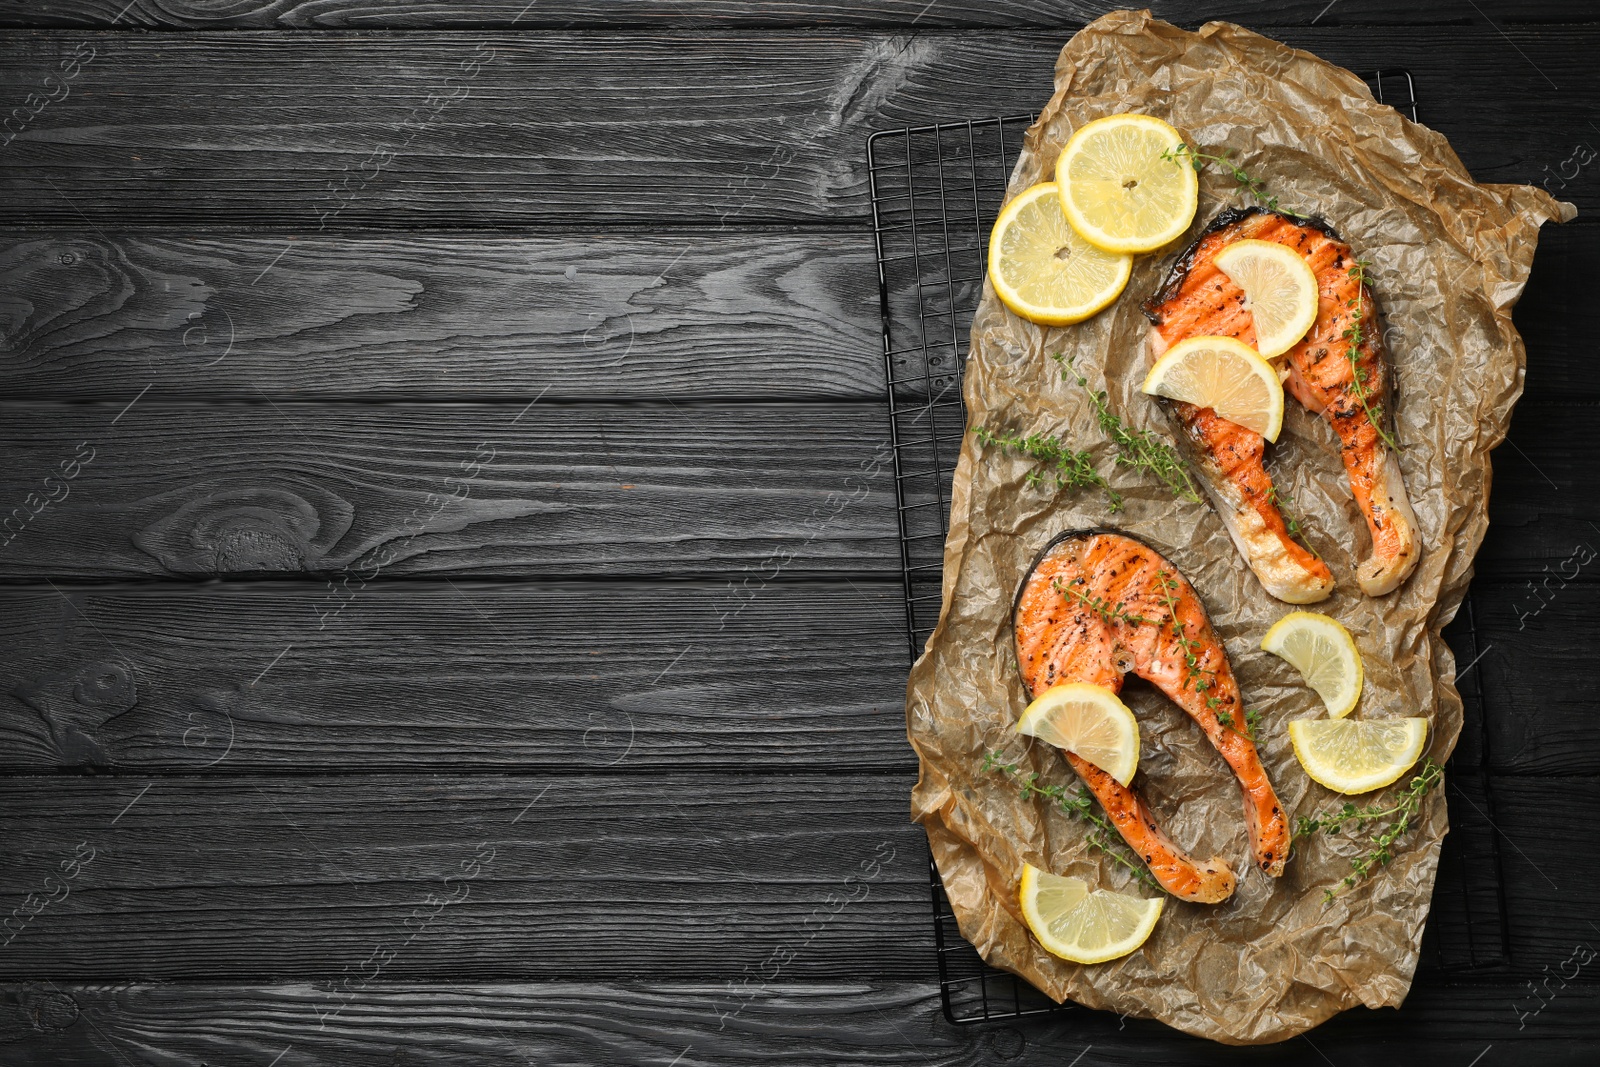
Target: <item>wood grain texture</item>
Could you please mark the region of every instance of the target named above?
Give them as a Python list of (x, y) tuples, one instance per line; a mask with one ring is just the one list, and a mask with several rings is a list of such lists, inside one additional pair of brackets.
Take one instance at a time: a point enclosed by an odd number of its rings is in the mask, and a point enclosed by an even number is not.
[[(707, 583), (387, 583), (352, 597), (336, 596), (324, 586), (241, 584), (7, 591), (0, 598), (0, 768), (9, 773), (91, 767), (133, 772), (350, 771), (625, 768), (907, 769), (915, 764), (904, 738), (904, 625), (899, 581), (769, 583), (759, 577)], [(1480, 634), (1476, 647), (1465, 638), (1465, 615), (1446, 632), (1463, 668), (1485, 650), (1481, 677), (1463, 680), (1469, 711), (1456, 762), (1503, 774), (1538, 773), (1555, 760), (1591, 760), (1572, 769), (1600, 773), (1591, 758), (1570, 749), (1586, 727), (1590, 688), (1580, 650), (1599, 639), (1582, 615), (1591, 593), (1575, 588), (1522, 639), (1542, 646), (1537, 669), (1525, 670), (1504, 601), (1516, 588), (1482, 582), (1475, 588)], [(1477, 686), (1483, 678), (1497, 733), (1486, 749)], [(1565, 699), (1530, 699), (1539, 678), (1559, 678)]]
[[(1506, 442), (1493, 452), (1494, 476), (1490, 499), (1490, 526), (1476, 561), (1476, 573), (1487, 580), (1519, 582), (1541, 579), (1558, 570), (1582, 542), (1600, 545), (1600, 533), (1594, 524), (1600, 520), (1600, 466), (1594, 463), (1595, 449), (1589, 440), (1598, 405), (1591, 400), (1525, 401), (1517, 405)], [(1578, 568), (1578, 581), (1594, 581), (1600, 574), (1595, 567)]]
[[(0, 478), (0, 576), (16, 579), (335, 574), (351, 570), (363, 581), (402, 576), (715, 575), (900, 574), (887, 424), (881, 404), (741, 404), (561, 405), (537, 400), (536, 392), (495, 404), (254, 404), (212, 405), (163, 402), (153, 385), (148, 395), (89, 405), (0, 403), (0, 444), (11, 458)], [(1491, 580), (1522, 581), (1565, 559), (1599, 516), (1600, 469), (1590, 462), (1594, 402), (1521, 404), (1508, 445), (1497, 452), (1489, 534), (1479, 558), (1479, 574)]]
[(1592, 1019), (1600, 989), (1573, 984), (1518, 1030), (1514, 1003), (1527, 1012), (1533, 997), (1517, 983), (1447, 983), (1423, 978), (1400, 1010), (1352, 1010), (1324, 1024), (1306, 1039), (1241, 1051), (1182, 1036), (1157, 1023), (1083, 1009), (1018, 1025), (955, 1027), (943, 1020), (937, 988), (928, 982), (774, 982), (739, 1012), (737, 996), (721, 983), (595, 982), (375, 984), (323, 1028), (317, 1012), (331, 1010), (326, 993), (307, 984), (123, 984), (33, 983), (9, 985), (0, 995), (0, 1050), (18, 1067), (114, 1067), (128, 1063), (267, 1064), (280, 1054), (279, 1067), (334, 1063), (347, 1067), (379, 1067), (474, 1064), (563, 1067), (617, 1064), (742, 1067), (755, 1063), (854, 1065), (927, 1064), (936, 1067), (984, 1067), (998, 1063), (1063, 1067), (1080, 1055), (1083, 1067), (1203, 1067), (1211, 1065), (1305, 1065), (1327, 1061), (1338, 1065), (1391, 1063), (1400, 1050), (1425, 1049), (1437, 1062), (1464, 1065), (1493, 1045), (1492, 1062), (1587, 1066), (1592, 1062)]
[[(538, 222), (671, 220), (720, 226), (753, 221), (865, 218), (864, 139), (873, 129), (1034, 111), (1048, 96), (1061, 33), (967, 32), (862, 36), (774, 31), (739, 34), (706, 30), (685, 33), (541, 34), (460, 33), (369, 37), (346, 32), (156, 35), (22, 32), (0, 43), (0, 97), (24, 101), (67, 63), (78, 76), (48, 90), (62, 99), (30, 106), (26, 127), (8, 146), (1, 188), (19, 225), (172, 229), (216, 224), (279, 227), (305, 236), (324, 227), (521, 226)], [(1600, 42), (1600, 25), (1526, 28), (1416, 28), (1402, 34), (1358, 34), (1316, 26), (1282, 29), (1283, 39), (1348, 67), (1409, 67), (1427, 101), (1424, 119), (1447, 135), (1479, 181), (1537, 181), (1593, 135), (1587, 123), (1597, 97), (1587, 58)], [(1569, 193), (1581, 207), (1600, 206), (1595, 179), (1581, 173)]]
[[(32, 893), (56, 896), (0, 953), (0, 974), (15, 978), (147, 977), (284, 975), (384, 978), (603, 975), (719, 976), (759, 966), (777, 949), (805, 944), (784, 969), (795, 977), (849, 977), (864, 973), (926, 974), (933, 961), (924, 843), (906, 811), (913, 776), (589, 774), (560, 776), (142, 779), (6, 779), (0, 782), (0, 821), (10, 860), (0, 875), (0, 898), (8, 912)], [(82, 841), (93, 854), (74, 879), (49, 884)]]
[(314, 236), (302, 240), (217, 236), (188, 239), (54, 235), (16, 239), (0, 247), (0, 303), (6, 345), (0, 382), (7, 398), (61, 396), (123, 402), (153, 381), (158, 396), (428, 398), (804, 397), (878, 398), (884, 389), (877, 289), (870, 234), (706, 233), (677, 236), (606, 234), (519, 238), (477, 233), (446, 236)]
[[(908, 821), (907, 796), (915, 774), (623, 774), (613, 771), (469, 776), (8, 777), (0, 780), (0, 829), (15, 859), (0, 875), (0, 904), (38, 910), (0, 954), (0, 978), (243, 978), (264, 973), (325, 979), (353, 971), (376, 945), (396, 950), (381, 971), (385, 979), (655, 975), (699, 978), (736, 973), (797, 938), (817, 934), (791, 963), (797, 976), (921, 978), (933, 967), (924, 834)], [(1479, 784), (1465, 777), (1449, 790), (1454, 818), (1498, 828), (1508, 880), (1511, 960), (1534, 967), (1582, 933), (1575, 925), (1600, 902), (1589, 859), (1571, 850), (1570, 836), (1546, 817), (1554, 804), (1573, 825), (1600, 816), (1600, 779), (1494, 779), (1492, 812)], [(1458, 882), (1440, 893), (1431, 936), (1456, 946), (1470, 938)], [(1494, 878), (1476, 842), (1469, 851), (1473, 879)], [(832, 892), (837, 910), (826, 923), (804, 921)], [(61, 873), (76, 854), (88, 860), (63, 889)], [(436, 923), (405, 922), (419, 908), (436, 915)]]
[[(1600, 701), (1600, 687), (1591, 663), (1592, 650), (1600, 645), (1600, 586), (1593, 581), (1564, 583), (1555, 564), (1550, 581), (1515, 584), (1480, 583), (1474, 587), (1482, 658), (1477, 668), (1489, 714), (1485, 716), (1493, 765), (1517, 768), (1525, 774), (1562, 775), (1600, 773), (1600, 753), (1594, 743), (1595, 707)], [(1579, 560), (1588, 559), (1587, 570), (1600, 566), (1600, 558), (1585, 550), (1565, 570), (1574, 570)], [(1584, 540), (1589, 549), (1600, 548), (1600, 536), (1592, 532)]]
[[(732, 0), (646, 0), (604, 4), (565, 0), (484, 0), (474, 3), (455, 0), (248, 0), (223, 7), (196, 0), (47, 0), (0, 10), (0, 26), (193, 29), (396, 28), (492, 28), (547, 29), (579, 26), (668, 28), (685, 25), (775, 27), (798, 26), (909, 27), (1023, 27), (1074, 28), (1105, 13), (1106, 6), (1082, 0), (1011, 0), (977, 5), (948, 0), (885, 0), (848, 4), (832, 0), (791, 0), (754, 4)], [(1491, 24), (1489, 17), (1470, 9), (1464, 14), (1448, 3), (1411, 3), (1402, 6), (1377, 0), (1343, 0), (1331, 10), (1326, 0), (1225, 0), (1200, 11), (1184, 0), (1154, 0), (1148, 5), (1157, 16), (1190, 27), (1200, 18), (1233, 21), (1254, 26), (1320, 25), (1339, 26), (1457, 23)], [(1494, 11), (1494, 22), (1505, 24), (1593, 21), (1593, 8), (1582, 0), (1522, 0), (1515, 7)]]
[(518, 585), (392, 583), (345, 601), (318, 587), (133, 588), (127, 590), (0, 595), (0, 765), (11, 771), (55, 767), (112, 767), (121, 771), (240, 772), (426, 770), (466, 773), (496, 768), (575, 770), (856, 768), (906, 771), (916, 765), (905, 739), (903, 615), (898, 582), (776, 584), (730, 580), (719, 583)]
[[(509, 237), (480, 233), (448, 235), (329, 235), (293, 240), (217, 234), (183, 238), (59, 234), (15, 237), (0, 245), (0, 312), (5, 349), (0, 384), (9, 398), (73, 398), (123, 402), (151, 383), (161, 397), (467, 399), (541, 394), (548, 399), (666, 397), (879, 398), (884, 390), (876, 274), (870, 235), (854, 232), (707, 232), (668, 236), (598, 232), (554, 237)], [(1515, 315), (1530, 354), (1525, 400), (1600, 400), (1588, 338), (1563, 309), (1579, 305), (1599, 284), (1600, 226), (1579, 222), (1544, 228), (1532, 278)]]
[[(95, 857), (0, 955), (0, 1062), (23, 1064), (419, 1064), (1080, 1063), (1588, 1063), (1593, 1057), (1594, 968), (1543, 1008), (1527, 985), (1600, 936), (1583, 828), (1600, 814), (1591, 724), (1592, 568), (1561, 582), (1532, 619), (1526, 580), (1559, 569), (1599, 515), (1588, 427), (1600, 393), (1579, 315), (1593, 291), (1600, 226), (1551, 227), (1518, 319), (1529, 342), (1529, 393), (1496, 466), (1492, 529), (1476, 582), (1484, 697), (1450, 780), (1451, 833), (1417, 987), (1401, 1012), (1352, 1012), (1283, 1047), (1232, 1051), (1096, 1012), (1021, 1027), (952, 1028), (939, 1017), (921, 831), (905, 822), (912, 768), (901, 725), (904, 650), (883, 413), (862, 142), (876, 128), (1035, 109), (1047, 96), (1054, 53), (1093, 5), (1035, 0), (585, 4), (522, 0), (49, 0), (0, 7), (0, 25), (113, 26), (112, 33), (20, 33), (0, 40), (0, 99), (23, 104), (75, 48), (94, 56), (0, 153), (9, 234), (0, 245), (0, 523), (0, 803), (0, 914), (46, 892), (80, 841)], [(1593, 143), (1595, 11), (1567, 0), (1488, 5), (1232, 0), (1207, 10), (1160, 0), (1156, 11), (1190, 27), (1203, 16), (1318, 24), (1265, 31), (1353, 68), (1412, 68), (1427, 121), (1448, 134), (1479, 180), (1540, 181)], [(1439, 972), (1496, 952), (1494, 884), (1504, 873), (1511, 964), (1484, 981), (1444, 985)], [(1600, 163), (1551, 182), (1586, 210), (1600, 205)], [(62, 482), (85, 440), (95, 457)]]
[[(1592, 812), (1600, 815), (1600, 778), (1584, 777), (1504, 779), (1493, 782), (1495, 819), (1503, 845), (1501, 856), (1506, 875), (1507, 922), (1513, 957), (1524, 965), (1555, 966), (1578, 941), (1600, 944), (1600, 932), (1594, 920), (1596, 892), (1589, 886), (1592, 881), (1573, 847), (1572, 828), (1586, 826)], [(1579, 835), (1586, 841), (1594, 835), (1580, 828)]]
[(773, 574), (899, 572), (886, 425), (880, 405), (565, 406), (521, 398), (496, 405), (166, 405), (153, 393), (119, 414), (117, 405), (0, 405), (0, 442), (10, 459), (0, 478), (0, 499), (11, 503), (0, 538), (0, 574), (9, 577), (348, 573), (350, 587), (397, 576), (610, 574), (638, 579), (656, 573)]
[[(1595, 375), (1593, 361), (1582, 356), (1587, 345), (1579, 316), (1570, 315), (1569, 309), (1584, 306), (1587, 298), (1583, 294), (1600, 288), (1600, 227), (1592, 216), (1582, 216), (1569, 224), (1543, 226), (1531, 274), (1521, 299), (1513, 310), (1513, 318), (1526, 346), (1527, 364), (1523, 401), (1572, 400), (1600, 400), (1600, 376)], [(1600, 165), (1593, 179), (1600, 190)], [(1600, 147), (1600, 131), (1596, 131), (1596, 147)]]

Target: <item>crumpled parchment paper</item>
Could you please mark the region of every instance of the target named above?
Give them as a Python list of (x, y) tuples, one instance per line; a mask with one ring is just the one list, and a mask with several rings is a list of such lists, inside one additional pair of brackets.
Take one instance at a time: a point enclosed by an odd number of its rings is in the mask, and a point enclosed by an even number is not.
[[(975, 319), (964, 387), (970, 426), (1055, 434), (1094, 453), (1100, 470), (1127, 499), (1123, 513), (1108, 514), (1103, 494), (1025, 486), (1033, 461), (986, 449), (967, 434), (955, 476), (940, 622), (909, 678), (908, 735), (922, 762), (911, 811), (924, 824), (960, 929), (990, 963), (1017, 973), (1054, 998), (1149, 1018), (1225, 1043), (1265, 1043), (1293, 1037), (1351, 1005), (1400, 1005), (1411, 983), (1447, 821), (1444, 789), (1436, 786), (1390, 864), (1325, 907), (1323, 897), (1371, 843), (1324, 835), (1298, 842), (1283, 878), (1274, 881), (1250, 864), (1240, 791), (1228, 768), (1190, 721), (1151, 687), (1132, 679), (1124, 696), (1142, 723), (1139, 788), (1176, 842), (1196, 856), (1223, 855), (1241, 877), (1233, 899), (1212, 907), (1172, 900), (1144, 948), (1108, 965), (1072, 965), (1040, 950), (1022, 923), (1015, 898), (1024, 861), (1104, 887), (1153, 893), (1085, 844), (1085, 825), (1040, 800), (1023, 801), (1014, 782), (979, 765), (996, 748), (1053, 784), (1079, 784), (1059, 752), (1023, 746), (1010, 731), (1027, 700), (1014, 657), (1010, 610), (1018, 585), (1038, 550), (1059, 531), (1102, 525), (1122, 528), (1159, 548), (1197, 588), (1231, 657), (1247, 705), (1261, 712), (1261, 757), (1291, 816), (1325, 813), (1346, 800), (1310, 781), (1293, 757), (1287, 722), (1326, 713), (1290, 667), (1257, 648), (1264, 631), (1291, 608), (1264, 593), (1208, 505), (1178, 501), (1148, 476), (1119, 467), (1077, 383), (1063, 380), (1050, 354), (1065, 352), (1128, 424), (1172, 436), (1163, 412), (1137, 389), (1147, 368), (1140, 303), (1199, 229), (1224, 207), (1249, 202), (1230, 176), (1213, 166), (1201, 175), (1200, 209), (1189, 236), (1137, 261), (1126, 293), (1101, 315), (1071, 328), (1038, 328), (1006, 310), (987, 287)], [(1291, 210), (1325, 216), (1370, 268), (1398, 386), (1395, 400), (1405, 482), (1421, 526), (1425, 556), (1401, 590), (1378, 600), (1359, 594), (1353, 572), (1369, 541), (1327, 425), (1289, 399), (1284, 432), (1267, 466), (1338, 579), (1336, 593), (1315, 608), (1341, 619), (1357, 638), (1367, 673), (1359, 717), (1427, 716), (1429, 757), (1444, 762), (1463, 722), (1453, 659), (1439, 632), (1459, 608), (1486, 525), (1491, 449), (1502, 440), (1524, 377), (1524, 348), (1510, 318), (1529, 271), (1541, 223), (1576, 213), (1534, 187), (1476, 184), (1442, 136), (1377, 103), (1357, 75), (1228, 23), (1210, 23), (1194, 34), (1131, 11), (1101, 17), (1068, 42), (1055, 67), (1056, 92), (1028, 134), (1008, 195), (1051, 178), (1059, 149), (1083, 121), (1130, 110), (1164, 117), (1203, 152), (1226, 149)]]

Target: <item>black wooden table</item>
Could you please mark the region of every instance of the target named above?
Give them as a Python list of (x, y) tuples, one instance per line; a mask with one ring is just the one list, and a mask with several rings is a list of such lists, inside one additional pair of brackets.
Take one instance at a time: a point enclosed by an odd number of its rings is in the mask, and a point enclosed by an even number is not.
[[(1229, 1051), (1145, 1022), (1080, 1010), (1028, 1022), (952, 1026), (940, 1003), (922, 833), (906, 820), (915, 763), (903, 737), (905, 628), (886, 412), (864, 145), (874, 130), (1035, 110), (1049, 96), (1055, 53), (1099, 5), (1035, 0), (577, 3), (573, 0), (42, 0), (0, 5), (0, 179), (6, 211), (0, 249), (0, 517), (0, 843), (0, 1063), (99, 1065), (1273, 1063), (1594, 1063), (1597, 1054), (1600, 772), (1595, 713), (1600, 472), (1592, 444), (1600, 387), (1591, 327), (1600, 233), (1588, 218), (1547, 229), (1517, 321), (1529, 346), (1527, 390), (1497, 465), (1491, 527), (1470, 597), (1479, 659), (1462, 667), (1476, 721), (1452, 765), (1451, 820), (1480, 831), (1448, 876), (1489, 902), (1493, 946), (1463, 963), (1445, 915), (1403, 1010), (1351, 1012), (1284, 1046)], [(1541, 182), (1588, 214), (1600, 207), (1600, 24), (1593, 4), (1225, 0), (1212, 9), (1170, 0), (1156, 13), (1186, 26), (1228, 17), (1352, 68), (1411, 70), (1423, 112), (1482, 181)]]

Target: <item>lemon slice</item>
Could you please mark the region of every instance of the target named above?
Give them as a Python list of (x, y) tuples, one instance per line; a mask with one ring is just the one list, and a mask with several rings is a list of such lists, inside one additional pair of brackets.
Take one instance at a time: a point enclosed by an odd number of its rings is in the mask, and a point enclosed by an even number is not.
[(1415, 764), (1422, 752), (1427, 730), (1427, 720), (1423, 718), (1365, 720), (1347, 719), (1306, 719), (1289, 722), (1289, 735), (1297, 758), (1310, 777), (1327, 788), (1346, 794), (1365, 793), (1391, 784)]
[(1079, 755), (1110, 775), (1123, 785), (1129, 784), (1137, 769), (1139, 754), (1139, 733), (1134, 715), (1115, 694), (1103, 687), (1081, 683), (1064, 683), (1052, 687), (1028, 705), (1017, 724), (1017, 732)]
[(1172, 346), (1153, 366), (1142, 386), (1143, 392), (1214, 409), (1219, 416), (1263, 435), (1269, 441), (1275, 441), (1281, 430), (1284, 408), (1283, 388), (1277, 370), (1252, 348), (1230, 337), (1203, 336), (1184, 340)]
[(1272, 626), (1262, 640), (1260, 648), (1283, 659), (1300, 672), (1306, 684), (1317, 692), (1326, 706), (1330, 718), (1341, 719), (1355, 708), (1362, 690), (1364, 674), (1360, 654), (1350, 634), (1339, 622), (1324, 614), (1296, 610), (1285, 616)]
[(1319, 287), (1314, 274), (1304, 258), (1293, 249), (1279, 243), (1256, 240), (1242, 240), (1225, 246), (1215, 257), (1216, 266), (1244, 291), (1247, 309), (1251, 312), (1257, 340), (1256, 349), (1264, 357), (1270, 358), (1282, 354), (1299, 342), (1315, 322), (1319, 305)]
[(1067, 325), (1084, 320), (1110, 304), (1122, 292), (1131, 274), (1132, 257), (1104, 251), (1088, 243), (1068, 224), (1062, 212), (1055, 184), (1041, 183), (1026, 190), (1003, 208), (992, 231), (989, 249), (989, 275), (998, 296), (1014, 312), (1041, 325)]
[(1091, 890), (1083, 879), (1053, 875), (1027, 863), (1021, 879), (1020, 904), (1027, 925), (1040, 944), (1052, 954), (1075, 963), (1101, 963), (1124, 956), (1139, 948), (1148, 938), (1163, 910), (1164, 898), (1147, 899), (1105, 890)]
[(1174, 154), (1184, 140), (1177, 130), (1155, 117), (1132, 113), (1111, 116), (1087, 123), (1073, 134), (1058, 157), (1056, 175), (1063, 209), (1072, 226), (1092, 244), (1107, 251), (1129, 253), (1152, 251), (1173, 241), (1189, 228), (1198, 207), (1198, 178), (1187, 159), (1163, 158), (1163, 153)]

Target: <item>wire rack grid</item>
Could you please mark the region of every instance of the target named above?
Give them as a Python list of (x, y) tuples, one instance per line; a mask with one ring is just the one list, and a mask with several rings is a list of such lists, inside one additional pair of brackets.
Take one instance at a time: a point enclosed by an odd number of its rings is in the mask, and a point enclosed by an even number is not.
[[(966, 424), (961, 384), (972, 319), (982, 293), (988, 235), (1032, 116), (1011, 116), (883, 131), (868, 138), (867, 152), (880, 290), (887, 397), (895, 478), (909, 654), (914, 660), (936, 623), (941, 601), (942, 552), (948, 528), (951, 483)], [(1498, 846), (1487, 824), (1477, 836), (1453, 809), (1451, 845), (1442, 859), (1440, 885), (1451, 884), (1445, 910), (1437, 893), (1426, 959), (1452, 970), (1506, 965), (1504, 899), (1500, 891)], [(935, 866), (930, 859), (930, 890), (941, 995), (946, 1018), (957, 1024), (1016, 1019), (1067, 1011), (1013, 975), (990, 968), (961, 936)], [(1376, 98), (1417, 119), (1414, 83), (1408, 71), (1380, 71), (1364, 76)], [(1480, 793), (1484, 809), (1493, 810), (1486, 777), (1487, 746), (1464, 743), (1452, 763), (1452, 779)], [(1461, 663), (1478, 655), (1470, 600), (1450, 636)], [(1467, 735), (1481, 725), (1482, 693), (1475, 687), (1467, 693)], [(1473, 766), (1461, 766), (1469, 748)]]

